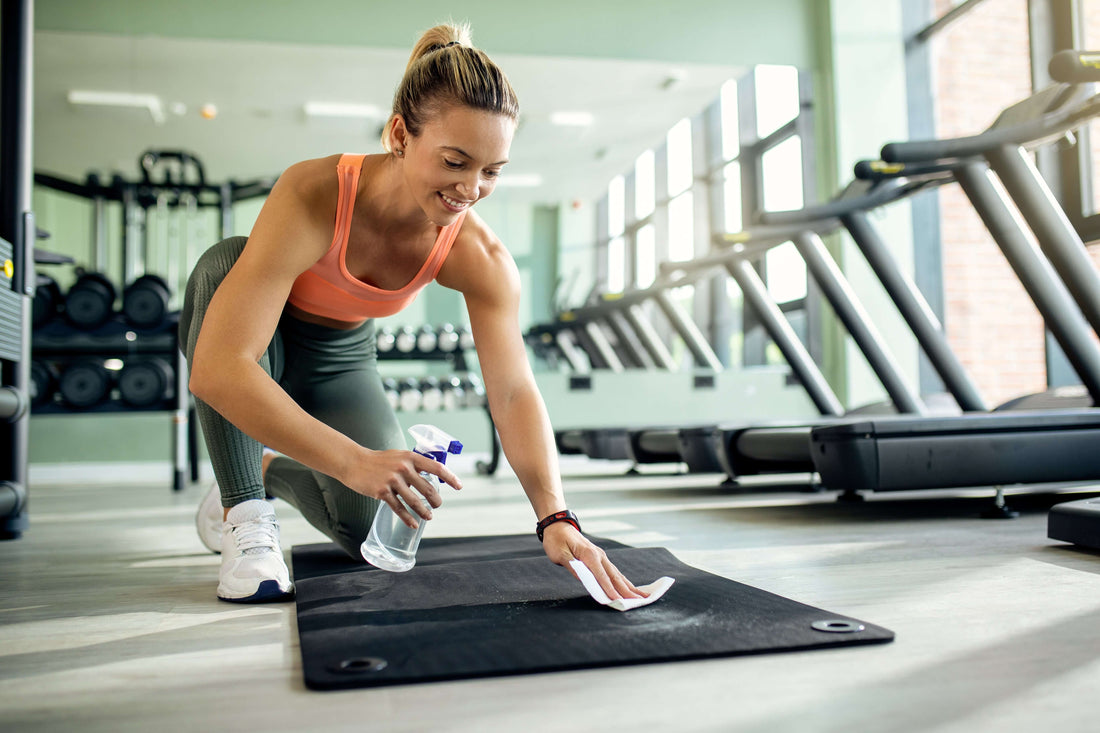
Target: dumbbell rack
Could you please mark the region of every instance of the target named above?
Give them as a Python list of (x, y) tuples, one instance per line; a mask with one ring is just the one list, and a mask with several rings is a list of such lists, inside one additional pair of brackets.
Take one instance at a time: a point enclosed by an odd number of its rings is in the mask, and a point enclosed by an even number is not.
[[(427, 350), (416, 349), (409, 351), (401, 351), (396, 348), (387, 350), (379, 349), (377, 354), (379, 362), (407, 361), (448, 362), (453, 372), (470, 372), (464, 348), (460, 346), (450, 350), (445, 350), (437, 347)], [(499, 466), (501, 451), (499, 440), (487, 401), (482, 406), (489, 421), (491, 454), (488, 462), (479, 461), (476, 465), (477, 471), (483, 475), (493, 475)]]
[(188, 470), (192, 481), (197, 480), (197, 437), (186, 382), (186, 364), (176, 342), (179, 313), (172, 313), (162, 324), (151, 328), (139, 328), (127, 322), (121, 314), (115, 314), (103, 325), (91, 330), (76, 329), (62, 318), (55, 318), (32, 333), (32, 360), (49, 365), (60, 374), (67, 368), (84, 360), (118, 360), (124, 366), (128, 360), (159, 358), (171, 366), (171, 378), (174, 382), (162, 399), (154, 399), (147, 404), (137, 405), (125, 402), (116, 384), (102, 400), (88, 406), (76, 406), (66, 403), (57, 389), (53, 390), (49, 398), (32, 405), (32, 415), (79, 415), (113, 413), (171, 412), (173, 416), (173, 489), (183, 491)]

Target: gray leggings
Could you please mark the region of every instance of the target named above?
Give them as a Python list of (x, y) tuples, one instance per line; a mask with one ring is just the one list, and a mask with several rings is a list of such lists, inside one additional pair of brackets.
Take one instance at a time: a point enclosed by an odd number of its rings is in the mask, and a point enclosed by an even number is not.
[[(400, 426), (384, 392), (376, 361), (375, 328), (373, 320), (348, 330), (329, 328), (304, 322), (284, 314), (273, 338), (259, 364), (309, 414), (366, 447), (376, 450), (408, 448)], [(262, 446), (197, 398), (196, 408), (225, 508), (252, 499), (263, 499), (265, 494), (288, 501), (312, 524), (357, 559), (379, 502), (354, 492), (340, 482), (281, 455), (270, 463), (266, 476), (261, 473)], [(201, 256), (189, 279), (180, 318), (179, 342), (190, 365), (199, 332), (210, 299), (244, 248), (246, 237), (232, 237), (216, 244)]]

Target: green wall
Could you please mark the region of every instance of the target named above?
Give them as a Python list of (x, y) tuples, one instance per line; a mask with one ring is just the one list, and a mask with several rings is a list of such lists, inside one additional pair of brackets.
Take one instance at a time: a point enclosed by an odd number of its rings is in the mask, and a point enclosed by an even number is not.
[(145, 0), (37, 0), (36, 27), (44, 30), (157, 35), (181, 38), (232, 39), (298, 43), (409, 48), (424, 27), (449, 19), (471, 21), (478, 46), (500, 53), (749, 65), (756, 63), (786, 63), (808, 68), (815, 61), (815, 6), (826, 4), (815, 0), (679, 0), (604, 0), (600, 2), (561, 0), (550, 3), (520, 3), (503, 0), (468, 0), (461, 4), (431, 0), (400, 3), (371, 0), (316, 0), (306, 3), (281, 0), (191, 0), (185, 3), (151, 2)]

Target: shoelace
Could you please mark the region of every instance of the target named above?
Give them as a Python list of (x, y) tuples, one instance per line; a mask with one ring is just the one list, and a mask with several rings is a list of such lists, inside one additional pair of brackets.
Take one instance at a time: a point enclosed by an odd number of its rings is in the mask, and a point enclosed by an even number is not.
[(267, 551), (278, 551), (279, 547), (278, 524), (277, 520), (253, 519), (230, 527), (236, 541), (237, 547), (241, 554), (252, 555)]

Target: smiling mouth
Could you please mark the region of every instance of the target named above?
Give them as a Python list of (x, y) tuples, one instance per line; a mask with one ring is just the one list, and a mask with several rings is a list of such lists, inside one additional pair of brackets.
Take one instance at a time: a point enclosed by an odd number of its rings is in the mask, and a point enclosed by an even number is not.
[(448, 208), (456, 211), (460, 211), (470, 206), (472, 202), (453, 199), (441, 193), (439, 195)]

